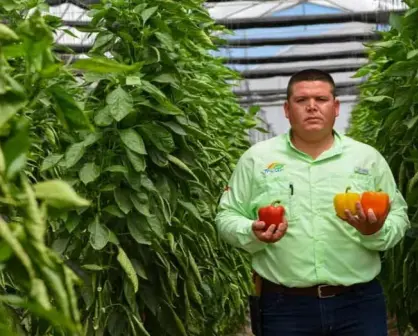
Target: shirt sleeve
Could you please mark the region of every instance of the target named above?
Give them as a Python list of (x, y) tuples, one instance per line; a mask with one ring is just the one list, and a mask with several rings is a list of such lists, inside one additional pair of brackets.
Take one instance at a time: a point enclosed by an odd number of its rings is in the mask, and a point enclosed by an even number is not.
[(377, 191), (380, 189), (389, 194), (390, 202), (390, 211), (383, 226), (377, 233), (370, 235), (361, 235), (361, 240), (365, 247), (372, 250), (383, 251), (387, 250), (393, 247), (402, 239), (410, 225), (407, 211), (408, 207), (406, 202), (397, 187), (395, 179), (387, 162), (380, 153), (377, 153), (377, 157), (376, 164), (374, 168), (375, 174), (375, 183)]
[(216, 225), (220, 235), (225, 241), (234, 246), (243, 249), (252, 254), (262, 250), (267, 244), (259, 240), (254, 234), (252, 230), (252, 224), (255, 219), (252, 213), (251, 206), (253, 179), (253, 161), (248, 150), (240, 159), (229, 181), (229, 185), (224, 192), (220, 200), (216, 220)]

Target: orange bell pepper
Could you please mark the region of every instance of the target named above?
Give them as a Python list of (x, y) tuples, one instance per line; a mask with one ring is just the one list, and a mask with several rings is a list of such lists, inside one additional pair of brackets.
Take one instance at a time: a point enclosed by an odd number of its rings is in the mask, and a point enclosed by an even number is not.
[(362, 193), (361, 202), (362, 208), (367, 217), (368, 209), (372, 209), (377, 219), (384, 218), (389, 210), (389, 206), (390, 202), (388, 194), (380, 190), (378, 191), (370, 191)]
[(345, 219), (347, 218), (345, 212), (346, 209), (350, 211), (353, 215), (356, 214), (356, 202), (360, 202), (361, 198), (360, 194), (351, 192), (348, 191), (352, 188), (348, 186), (345, 192), (346, 193), (335, 194), (333, 202), (334, 202), (334, 206), (336, 213), (341, 219)]

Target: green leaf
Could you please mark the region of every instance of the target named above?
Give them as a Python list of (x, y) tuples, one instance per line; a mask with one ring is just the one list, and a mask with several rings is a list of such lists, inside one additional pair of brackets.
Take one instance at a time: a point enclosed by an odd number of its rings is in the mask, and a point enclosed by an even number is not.
[(5, 262), (13, 256), (13, 251), (11, 247), (4, 241), (0, 241), (0, 262), (3, 263)]
[(111, 125), (113, 121), (114, 120), (110, 111), (110, 107), (111, 106), (107, 105), (105, 107), (101, 109), (95, 114), (94, 121), (97, 126), (99, 126), (103, 127)]
[(160, 123), (168, 127), (175, 133), (179, 135), (187, 135), (187, 133), (182, 126), (177, 123), (173, 121), (168, 121), (170, 122), (162, 122)]
[(182, 200), (178, 200), (178, 203), (185, 209), (193, 216), (197, 219), (202, 222), (203, 221), (199, 213), (197, 208), (192, 203), (183, 201)]
[(139, 286), (138, 279), (133, 266), (130, 260), (123, 249), (119, 246), (118, 251), (117, 259), (122, 268), (125, 272), (128, 277), (128, 278), (133, 286), (134, 292), (137, 293)]
[(105, 171), (117, 173), (128, 173), (128, 169), (126, 167), (119, 165), (113, 165), (108, 167), (103, 171)]
[(172, 50), (174, 49), (174, 45), (175, 43), (170, 35), (166, 33), (156, 31), (155, 35), (160, 42), (161, 42), (164, 47), (171, 51)]
[(366, 101), (374, 102), (378, 103), (379, 102), (383, 102), (381, 101), (388, 100), (393, 101), (393, 98), (388, 96), (373, 96), (365, 98)]
[(143, 193), (138, 194), (132, 193), (131, 192), (130, 197), (132, 202), (136, 210), (140, 213), (145, 216), (150, 216), (149, 207), (149, 200), (147, 195)]
[(90, 233), (90, 243), (92, 247), (96, 250), (102, 250), (106, 246), (109, 241), (110, 235), (109, 229), (103, 224), (101, 224), (98, 217), (96, 217), (90, 224), (88, 228), (88, 230)]
[(78, 195), (70, 185), (65, 182), (61, 180), (48, 180), (50, 181), (40, 182), (34, 185), (34, 190), (37, 198), (44, 200), (48, 204), (52, 206), (57, 208), (74, 207), (86, 207), (90, 205), (90, 202), (83, 198)]
[(177, 84), (177, 80), (171, 74), (167, 73), (166, 74), (162, 74), (158, 76), (153, 79), (154, 82), (165, 83), (173, 84), (175, 85)]
[(71, 212), (68, 217), (67, 222), (66, 220), (65, 226), (69, 233), (71, 233), (77, 228), (80, 223), (80, 216), (78, 216), (75, 212)]
[(7, 101), (7, 97), (1, 97), (0, 95), (0, 111), (1, 109), (0, 118), (0, 128), (2, 128), (9, 120), (11, 118), (22, 108), (27, 104), (23, 101)]
[(144, 10), (141, 14), (142, 20), (143, 18), (143, 23), (145, 26), (146, 21), (157, 11), (158, 7), (159, 6), (155, 6), (155, 7), (148, 8)]
[(90, 133), (84, 138), (83, 143), (86, 147), (88, 147), (98, 142), (102, 137), (102, 133), (96, 132), (98, 133)]
[(125, 215), (116, 205), (112, 204), (103, 209), (103, 211), (108, 213), (116, 217), (120, 218), (124, 218), (125, 216)]
[(41, 170), (41, 172), (43, 172), (56, 166), (61, 160), (64, 156), (63, 154), (50, 154), (42, 161)]
[(170, 335), (187, 336), (187, 333), (183, 324), (183, 323), (174, 310), (170, 305), (163, 301), (162, 311), (161, 314), (160, 318), (164, 328)]
[(126, 149), (127, 156), (133, 167), (136, 172), (141, 172), (145, 171), (146, 166), (146, 162), (144, 156), (140, 155), (137, 154), (128, 149)]
[(164, 231), (165, 231), (163, 223), (161, 222), (157, 216), (153, 215), (146, 218), (146, 219), (148, 222), (148, 224), (153, 232), (161, 239), (164, 239)]
[(418, 120), (418, 115), (412, 118), (407, 121), (405, 121), (405, 123), (408, 128), (409, 129), (413, 128), (416, 124)]
[(407, 59), (411, 59), (417, 56), (418, 54), (418, 49), (414, 49), (414, 50), (408, 52), (407, 57)]
[(151, 245), (151, 241), (149, 240), (147, 232), (148, 231), (146, 227), (148, 226), (147, 222), (144, 217), (136, 215), (134, 215), (131, 213), (128, 217), (127, 221), (128, 229), (132, 237), (138, 244), (147, 245)]
[(142, 81), (140, 77), (136, 76), (127, 76), (126, 79), (126, 85), (139, 86), (142, 84)]
[(133, 206), (129, 196), (130, 192), (129, 190), (117, 188), (114, 192), (114, 197), (116, 202), (120, 209), (123, 213), (128, 214), (131, 210)]
[(109, 268), (108, 266), (102, 266), (94, 264), (85, 264), (80, 267), (82, 268), (91, 271), (101, 271), (105, 270)]
[(67, 150), (65, 154), (65, 166), (66, 168), (70, 168), (77, 164), (80, 159), (84, 156), (85, 152), (85, 146), (83, 142), (79, 142), (81, 143), (76, 143), (71, 145)]
[(76, 102), (71, 94), (65, 91), (63, 87), (57, 85), (51, 87), (48, 89), (52, 96), (55, 102), (55, 107), (57, 111), (59, 117), (64, 126), (65, 127), (76, 130), (81, 129), (91, 128), (90, 122), (84, 112), (79, 103)]
[(175, 165), (188, 173), (197, 181), (198, 181), (198, 179), (196, 175), (188, 168), (186, 164), (185, 164), (179, 159), (169, 154), (168, 153), (167, 158), (168, 160)]
[(0, 24), (0, 41), (7, 42), (20, 40), (17, 34), (11, 29), (7, 26), (1, 23)]
[(89, 162), (91, 163), (86, 163), (80, 171), (79, 174), (80, 180), (86, 185), (89, 183), (94, 182), (100, 175), (100, 167), (95, 164), (94, 162)]
[(133, 101), (132, 96), (128, 93), (120, 86), (119, 86), (107, 95), (106, 99), (106, 103), (109, 105), (110, 113), (115, 120), (119, 122), (123, 119), (130, 113), (133, 111)]
[(3, 152), (6, 165), (7, 169), (7, 176), (10, 180), (25, 168), (28, 151), (30, 146), (28, 124), (27, 122), (22, 122), (17, 128), (15, 133), (10, 137), (3, 146)]
[(125, 130), (120, 131), (120, 136), (122, 141), (127, 148), (134, 152), (138, 154), (143, 154), (143, 155), (147, 154), (145, 147), (145, 145), (142, 138), (134, 129), (130, 128)]
[(146, 274), (146, 271), (142, 263), (137, 259), (131, 259), (131, 261), (137, 275), (142, 278), (146, 280), (148, 280), (148, 278)]
[(115, 73), (136, 71), (142, 67), (142, 63), (137, 63), (130, 65), (126, 65), (118, 62), (112, 59), (97, 56), (92, 58), (86, 59), (80, 59), (73, 63), (72, 66), (75, 69), (94, 72), (99, 73)]
[(157, 124), (152, 123), (148, 123), (140, 126), (140, 130), (155, 147), (160, 151), (168, 153), (173, 151), (175, 147), (174, 140), (170, 132), (165, 128)]

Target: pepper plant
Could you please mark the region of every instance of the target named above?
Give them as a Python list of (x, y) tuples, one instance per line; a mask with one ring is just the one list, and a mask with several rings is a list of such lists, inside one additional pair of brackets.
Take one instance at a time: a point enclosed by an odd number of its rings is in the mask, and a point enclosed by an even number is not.
[[(250, 269), (247, 257), (233, 250), (219, 239), (213, 223), (217, 204), (236, 160), (249, 146), (247, 130), (257, 126), (256, 108), (247, 113), (238, 104), (228, 81), (237, 79), (237, 75), (208, 53), (215, 48), (213, 33), (221, 32), (222, 28), (215, 25), (200, 1), (187, 0), (179, 2), (135, 0), (131, 1), (104, 1), (91, 9), (92, 23), (82, 30), (98, 33), (88, 59), (80, 59), (68, 67), (61, 67), (52, 77), (62, 81), (46, 103), (57, 107), (58, 115), (45, 108), (38, 109), (48, 123), (37, 122), (36, 132), (45, 134), (42, 145), (35, 148), (30, 173), (37, 180), (59, 177), (69, 182), (78, 193), (91, 201), (90, 207), (57, 214), (50, 218), (49, 243), (80, 276), (83, 285), (76, 291), (85, 335), (224, 335), (245, 321), (247, 298), (251, 285)], [(92, 126), (76, 131), (65, 124), (72, 124)], [(79, 76), (79, 84), (68, 85), (68, 77)], [(82, 116), (70, 113), (80, 110), (86, 111)], [(82, 103), (74, 103), (74, 97)], [(74, 116), (66, 119), (62, 115)]]
[(352, 113), (348, 135), (376, 147), (386, 158), (393, 172), (400, 191), (407, 201), (412, 228), (407, 233), (406, 237), (394, 248), (383, 254), (383, 267), (380, 277), (385, 289), (389, 312), (396, 314), (400, 330), (402, 334), (410, 323), (418, 332), (418, 260), (418, 242), (417, 238), (418, 216), (418, 148), (417, 135), (418, 131), (417, 98), (418, 79), (417, 75), (418, 61), (418, 0), (405, 1), (409, 8), (404, 16), (391, 15), (390, 23), (391, 27), (388, 32), (383, 32), (381, 41), (368, 45), (369, 63), (359, 70), (356, 76), (367, 76), (367, 80), (361, 86), (361, 94), (360, 101)]
[[(42, 17), (40, 11), (34, 6), (30, 15), (28, 3), (9, 1), (0, 8), (0, 22), (8, 21), (8, 25), (0, 24), (0, 223), (0, 330), (2, 335), (43, 334), (64, 331), (69, 335), (81, 335), (80, 315), (76, 299), (75, 286), (81, 282), (79, 278), (72, 270), (48, 244), (48, 221), (58, 214), (64, 214), (71, 209), (87, 209), (90, 203), (78, 195), (68, 183), (58, 179), (36, 179), (33, 173), (33, 161), (44, 152), (42, 135), (37, 133), (39, 123), (44, 122), (43, 130), (49, 128), (51, 123), (41, 117), (49, 115), (54, 119), (54, 128), (63, 125), (69, 130), (88, 128), (88, 120), (72, 98), (63, 101), (62, 96), (66, 90), (76, 83), (73, 76), (66, 72), (53, 53), (53, 20), (49, 17)], [(24, 16), (18, 15), (18, 11), (25, 12)], [(72, 102), (73, 108), (66, 108)]]

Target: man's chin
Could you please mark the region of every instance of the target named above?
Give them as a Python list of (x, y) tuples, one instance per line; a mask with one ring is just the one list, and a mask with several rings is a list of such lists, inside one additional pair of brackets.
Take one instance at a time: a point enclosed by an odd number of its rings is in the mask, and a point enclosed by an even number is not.
[(306, 125), (303, 129), (305, 130), (303, 131), (310, 132), (319, 132), (324, 130), (324, 126), (319, 124), (312, 124), (310, 125)]

